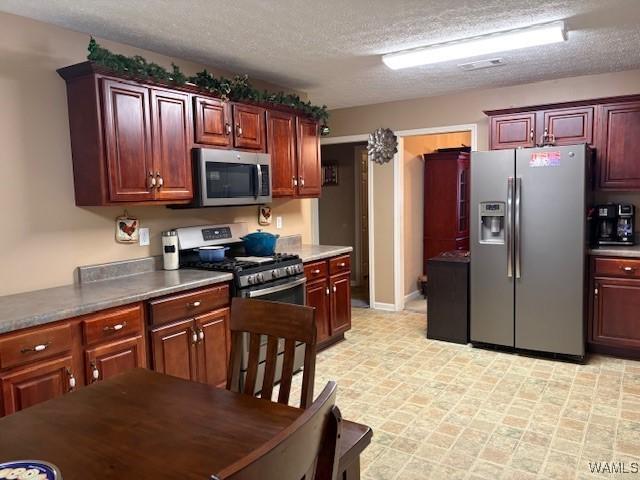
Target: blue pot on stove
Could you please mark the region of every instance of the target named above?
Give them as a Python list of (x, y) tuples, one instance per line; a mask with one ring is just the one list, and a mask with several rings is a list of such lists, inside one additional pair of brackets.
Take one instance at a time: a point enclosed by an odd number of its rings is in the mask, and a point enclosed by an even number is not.
[(250, 256), (270, 256), (274, 254), (277, 240), (280, 236), (259, 230), (240, 238), (243, 242), (246, 254)]

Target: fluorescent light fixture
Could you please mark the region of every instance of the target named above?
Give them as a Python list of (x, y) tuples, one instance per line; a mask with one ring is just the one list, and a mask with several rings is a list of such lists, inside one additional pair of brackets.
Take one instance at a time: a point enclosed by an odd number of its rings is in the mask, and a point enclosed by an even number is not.
[(391, 69), (398, 69), (437, 63), (495, 53), (561, 42), (566, 40), (564, 21), (557, 21), (551, 23), (536, 25), (519, 29), (501, 32), (408, 50), (382, 55), (382, 61)]

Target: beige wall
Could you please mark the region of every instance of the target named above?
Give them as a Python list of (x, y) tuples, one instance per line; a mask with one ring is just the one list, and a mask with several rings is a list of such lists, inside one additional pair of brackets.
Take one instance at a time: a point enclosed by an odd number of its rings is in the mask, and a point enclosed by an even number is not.
[(350, 144), (323, 145), (321, 150), (322, 158), (322, 164), (332, 164), (338, 166), (338, 185), (327, 185), (322, 187), (322, 195), (319, 201), (319, 238), (320, 244), (331, 245), (346, 245), (355, 247), (355, 204), (356, 200), (355, 193), (355, 144)]
[[(482, 110), (496, 109), (610, 96), (640, 93), (640, 70), (569, 78), (507, 87), (459, 92), (455, 94), (331, 110), (330, 124), (333, 136), (366, 134), (382, 126), (398, 130), (404, 130), (465, 124), (478, 124), (478, 150), (486, 150), (488, 146), (488, 121)], [(392, 233), (379, 228), (380, 223), (391, 229), (388, 218), (376, 209), (379, 205), (391, 206), (394, 198), (392, 165), (388, 164), (382, 167), (374, 166), (375, 177), (374, 192), (376, 208), (374, 214), (375, 233), (381, 235), (380, 239), (376, 236), (375, 242), (374, 263), (376, 283), (376, 296), (385, 298), (384, 302), (393, 303), (394, 293), (393, 285), (388, 282), (393, 276), (393, 264), (387, 243), (393, 240)], [(640, 194), (624, 194), (620, 200), (633, 201), (640, 207)], [(605, 194), (599, 194), (596, 200), (601, 201), (616, 197)]]
[(373, 179), (373, 211), (369, 214), (374, 216), (373, 234), (374, 240), (374, 279), (375, 285), (374, 296), (371, 300), (372, 303), (395, 304), (394, 288), (396, 271), (394, 272), (394, 230), (394, 207), (393, 196), (394, 186), (393, 163), (391, 162), (381, 165), (371, 162), (369, 172)]
[[(180, 226), (233, 221), (249, 221), (251, 229), (257, 227), (257, 207), (228, 208), (175, 211), (158, 206), (128, 208), (130, 214), (139, 216), (142, 226), (151, 228), (151, 247), (117, 244), (114, 239), (114, 218), (124, 212), (122, 208), (101, 207), (93, 208), (79, 208), (74, 205), (72, 171), (65, 84), (56, 72), (57, 68), (86, 60), (87, 35), (24, 18), (0, 13), (0, 154), (1, 183), (0, 198), (3, 243), (0, 252), (0, 295), (72, 283), (75, 266), (144, 256), (160, 253), (160, 234), (162, 230)], [(310, 200), (280, 200), (273, 203), (274, 214), (283, 216), (284, 229), (277, 231), (283, 234), (303, 233), (304, 241), (310, 242)], [(198, 71), (202, 66), (98, 39), (107, 48), (123, 54), (139, 54), (168, 68), (173, 60), (188, 74)], [(276, 88), (266, 83), (255, 82), (263, 88)]]
[(467, 131), (442, 134), (433, 134), (404, 137), (402, 157), (404, 172), (403, 212), (404, 230), (403, 238), (404, 246), (404, 296), (408, 295), (418, 290), (417, 278), (423, 274), (423, 238), (424, 208), (424, 163), (422, 155), (426, 153), (431, 153), (441, 148), (467, 146), (471, 146), (471, 133)]

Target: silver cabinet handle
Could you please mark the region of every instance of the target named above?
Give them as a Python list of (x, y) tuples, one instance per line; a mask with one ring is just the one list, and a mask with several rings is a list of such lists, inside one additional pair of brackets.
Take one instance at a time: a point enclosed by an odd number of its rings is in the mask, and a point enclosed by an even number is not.
[(313, 269), (311, 273), (315, 275), (320, 274), (321, 272), (321, 270), (319, 269), (315, 269), (314, 271)]
[(336, 285), (334, 284), (332, 288), (333, 292), (336, 293), (337, 289)]
[(164, 182), (163, 179), (163, 177), (161, 176), (159, 171), (156, 172), (157, 182), (157, 187), (158, 189), (162, 187)]
[(326, 289), (326, 294), (327, 296), (330, 295), (330, 290), (328, 286)]
[(76, 380), (70, 368), (67, 368), (66, 370), (68, 377), (68, 384), (69, 390), (67, 391), (72, 391), (76, 386)]
[(530, 140), (534, 140), (534, 130), (535, 129), (531, 128), (530, 133)]
[(191, 333), (192, 343), (194, 344), (198, 343), (198, 334), (195, 328), (193, 327), (191, 327)]
[(301, 177), (299, 177), (299, 185), (302, 187), (304, 187), (305, 183), (304, 184), (304, 179)]
[(337, 266), (341, 268), (345, 267), (346, 265), (346, 263), (344, 262), (340, 262), (342, 263), (338, 263)]
[(205, 337), (205, 334), (202, 328), (199, 328), (198, 331), (198, 339), (199, 341), (203, 341)]
[(297, 177), (292, 177), (293, 186), (295, 187), (298, 186), (298, 182), (296, 178)]
[(236, 135), (240, 137), (243, 133), (242, 128), (240, 125), (241, 124), (236, 124)]
[(636, 268), (628, 266), (621, 266), (620, 269), (627, 273), (634, 273), (636, 270)]
[(100, 374), (99, 370), (96, 365), (95, 362), (91, 362), (91, 366), (92, 382), (97, 382), (95, 381), (99, 380)]
[(148, 187), (151, 191), (152, 190), (156, 187), (156, 179), (152, 171), (147, 172), (149, 176)]
[(227, 123), (225, 123), (225, 133), (227, 136), (232, 134), (232, 129), (231, 124)]
[(37, 353), (41, 352), (47, 349), (51, 342), (48, 342), (43, 344), (39, 344), (29, 348), (24, 348), (19, 351), (23, 354), (30, 353), (30, 352)]
[(517, 177), (515, 187), (515, 233), (515, 276), (517, 279), (521, 278), (521, 218), (520, 220), (521, 212), (521, 199), (522, 181), (521, 177)]
[(187, 307), (190, 308), (195, 308), (199, 307), (202, 303), (201, 301), (192, 301), (194, 302), (187, 303)]
[(127, 326), (127, 322), (126, 321), (112, 326), (105, 326), (103, 330), (105, 332), (116, 332), (120, 330), (121, 330)]
[(507, 248), (507, 278), (513, 278), (513, 262), (512, 239), (512, 221), (513, 185), (514, 177), (508, 177), (507, 182), (507, 200), (505, 224), (505, 240)]

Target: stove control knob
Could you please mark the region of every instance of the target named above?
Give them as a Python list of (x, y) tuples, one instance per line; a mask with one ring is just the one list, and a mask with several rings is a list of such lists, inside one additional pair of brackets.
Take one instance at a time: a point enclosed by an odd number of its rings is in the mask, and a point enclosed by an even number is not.
[(247, 275), (247, 281), (249, 285), (251, 285), (255, 283), (255, 279), (253, 275), (249, 275), (248, 277)]
[(271, 271), (272, 277), (274, 278), (278, 278), (279, 276), (279, 271), (276, 269), (275, 269)]
[(258, 273), (257, 275), (256, 273), (256, 278), (257, 282), (264, 282), (264, 277), (262, 273)]
[(302, 265), (298, 264), (296, 266), (295, 264), (295, 269), (296, 273), (301, 273), (302, 271)]
[(285, 272), (289, 275), (293, 274), (292, 273), (292, 269), (291, 266), (287, 266), (286, 268), (285, 266)]

